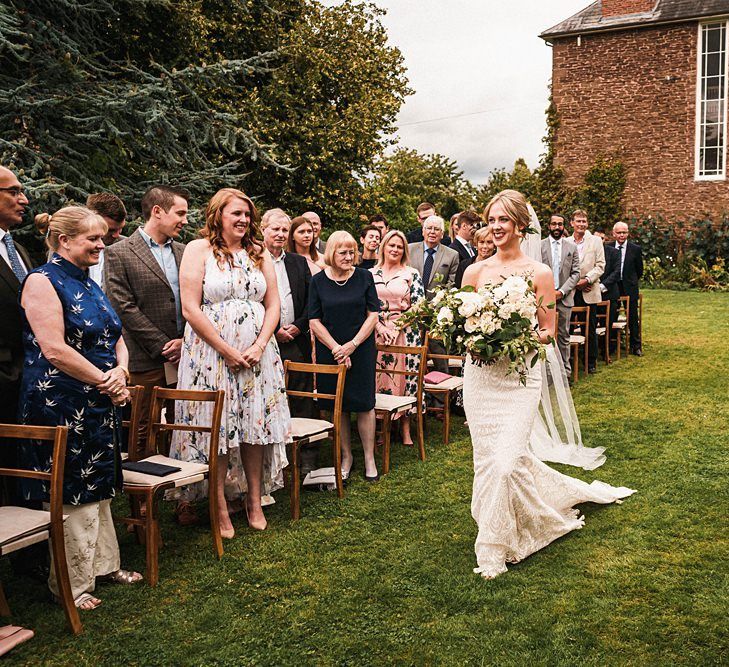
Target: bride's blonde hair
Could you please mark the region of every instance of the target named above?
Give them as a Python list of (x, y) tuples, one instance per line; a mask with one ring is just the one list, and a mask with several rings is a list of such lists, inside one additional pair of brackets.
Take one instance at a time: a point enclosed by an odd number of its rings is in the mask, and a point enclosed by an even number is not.
[(520, 234), (524, 234), (531, 221), (531, 216), (528, 207), (527, 201), (523, 194), (515, 190), (508, 189), (500, 192), (491, 199), (484, 210), (483, 216), (487, 223), (490, 210), (495, 203), (501, 203), (508, 217), (515, 223), (516, 227)]

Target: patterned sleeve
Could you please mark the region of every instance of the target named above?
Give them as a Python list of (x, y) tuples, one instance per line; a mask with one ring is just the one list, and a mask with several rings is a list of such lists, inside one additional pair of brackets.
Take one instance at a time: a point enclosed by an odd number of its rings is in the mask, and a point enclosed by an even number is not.
[(410, 283), (410, 302), (412, 306), (420, 300), (425, 297), (424, 287), (421, 276), (417, 270), (413, 269), (412, 274), (412, 279)]

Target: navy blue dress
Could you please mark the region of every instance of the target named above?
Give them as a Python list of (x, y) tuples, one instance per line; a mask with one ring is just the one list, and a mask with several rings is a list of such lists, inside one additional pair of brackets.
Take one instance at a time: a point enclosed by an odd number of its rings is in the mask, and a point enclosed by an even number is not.
[[(69, 425), (64, 476), (64, 503), (74, 505), (86, 504), (112, 498), (121, 484), (121, 464), (118, 443), (120, 416), (108, 396), (102, 394), (94, 387), (68, 376), (49, 363), (43, 355), (21, 306), (23, 321), (24, 364), (19, 406), (19, 423), (24, 424), (50, 426)], [(46, 276), (53, 286), (63, 307), (65, 342), (104, 373), (117, 365), (115, 346), (122, 333), (121, 323), (103, 292), (87, 273), (55, 253), (48, 263), (32, 271)], [(20, 462), (25, 469), (50, 470), (52, 446), (31, 443), (20, 446)], [(27, 500), (48, 500), (47, 485), (41, 481), (23, 480), (23, 494)]]
[[(309, 295), (309, 319), (319, 319), (339, 345), (350, 342), (358, 332), (367, 317), (368, 312), (380, 312), (379, 302), (372, 273), (356, 267), (354, 272), (344, 286), (332, 281), (323, 270), (312, 277)], [(349, 412), (365, 412), (373, 409), (375, 404), (375, 372), (376, 356), (375, 337), (374, 332), (351, 355), (351, 368), (347, 370), (343, 401), (343, 410)], [(335, 365), (331, 350), (316, 339), (316, 363)], [(336, 393), (336, 376), (321, 375), (316, 377), (318, 386), (323, 393)], [(326, 405), (328, 401), (321, 407), (331, 409)]]

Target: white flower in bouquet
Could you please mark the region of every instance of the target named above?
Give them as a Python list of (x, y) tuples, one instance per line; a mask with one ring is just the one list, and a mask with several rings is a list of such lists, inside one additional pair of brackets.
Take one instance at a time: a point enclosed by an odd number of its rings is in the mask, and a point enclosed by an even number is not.
[(434, 306), (440, 303), (445, 298), (446, 292), (444, 289), (439, 289), (435, 294), (432, 299), (431, 302)]
[(530, 288), (528, 282), (521, 276), (512, 275), (501, 284), (509, 295), (516, 295), (521, 298), (525, 295)]
[(469, 334), (473, 333), (479, 330), (480, 324), (481, 319), (474, 314), (466, 319), (464, 326), (465, 332)]
[(443, 306), (439, 311), (437, 316), (437, 320), (439, 324), (453, 323), (454, 317), (453, 313), (447, 306)]
[(496, 317), (494, 317), (494, 313), (490, 311), (486, 311), (481, 315), (479, 323), (479, 330), (483, 333), (489, 335), (501, 328), (501, 321)]
[(459, 292), (455, 297), (462, 303), (458, 308), (459, 314), (464, 317), (469, 318), (475, 314), (479, 310), (483, 307), (483, 296), (476, 292)]
[(508, 320), (511, 315), (515, 312), (518, 312), (518, 305), (514, 303), (509, 301), (505, 301), (498, 309), (498, 316), (504, 320)]

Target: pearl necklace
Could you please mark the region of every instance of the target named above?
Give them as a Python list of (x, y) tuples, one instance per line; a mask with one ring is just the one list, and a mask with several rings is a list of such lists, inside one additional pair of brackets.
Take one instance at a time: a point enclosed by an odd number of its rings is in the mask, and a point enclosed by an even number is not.
[(350, 274), (347, 278), (342, 281), (335, 279), (332, 275), (331, 279), (336, 285), (340, 287), (344, 287), (355, 272), (352, 269)]

